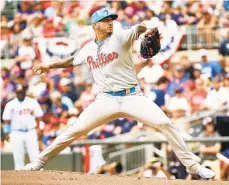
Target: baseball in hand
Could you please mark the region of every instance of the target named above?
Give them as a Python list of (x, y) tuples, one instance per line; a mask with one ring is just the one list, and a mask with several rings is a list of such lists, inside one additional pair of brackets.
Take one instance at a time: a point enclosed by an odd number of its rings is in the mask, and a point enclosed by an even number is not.
[(40, 69), (36, 69), (35, 72), (35, 74), (40, 75), (42, 72), (42, 70)]
[(40, 70), (39, 68), (37, 71), (37, 74), (41, 74), (42, 72), (41, 68)]

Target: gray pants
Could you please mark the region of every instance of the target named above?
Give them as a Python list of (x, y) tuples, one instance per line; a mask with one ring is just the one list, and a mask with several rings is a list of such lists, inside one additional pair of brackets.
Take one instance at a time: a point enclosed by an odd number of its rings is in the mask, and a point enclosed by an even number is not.
[(196, 161), (193, 154), (189, 151), (186, 145), (178, 130), (172, 125), (170, 120), (160, 108), (156, 104), (146, 97), (139, 93), (134, 93), (134, 94), (121, 97), (119, 96), (112, 96), (105, 93), (100, 93), (92, 103), (82, 112), (77, 121), (72, 125), (67, 128), (60, 136), (55, 139), (51, 145), (46, 148), (43, 152), (39, 154), (38, 158), (46, 163), (74, 141), (81, 136), (86, 134), (93, 129), (101, 125), (111, 121), (122, 117), (131, 118), (141, 122), (150, 126), (152, 126), (160, 130), (162, 134), (166, 137), (172, 147), (173, 150), (179, 159), (187, 168), (194, 167), (198, 167), (199, 165)]

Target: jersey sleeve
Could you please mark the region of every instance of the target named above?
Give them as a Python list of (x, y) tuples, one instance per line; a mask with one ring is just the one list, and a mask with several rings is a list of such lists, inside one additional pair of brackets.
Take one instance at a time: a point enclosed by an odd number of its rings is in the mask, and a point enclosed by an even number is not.
[(137, 24), (136, 26), (134, 26), (128, 29), (124, 29), (119, 32), (118, 34), (118, 38), (120, 42), (121, 43), (128, 48), (130, 48), (134, 41), (138, 39), (139, 37), (138, 30), (139, 28)]
[(79, 49), (76, 53), (74, 57), (73, 63), (73, 67), (74, 66), (80, 65), (85, 63), (85, 59), (86, 53), (85, 54), (86, 50), (84, 46), (83, 48)]
[(2, 118), (5, 122), (7, 120), (11, 120), (12, 116), (12, 112), (11, 107), (9, 103), (7, 103), (4, 109), (3, 116), (2, 114)]
[(38, 118), (42, 117), (43, 115), (43, 111), (40, 105), (37, 100), (34, 100), (34, 105), (33, 109), (34, 113), (33, 111), (35, 117)]

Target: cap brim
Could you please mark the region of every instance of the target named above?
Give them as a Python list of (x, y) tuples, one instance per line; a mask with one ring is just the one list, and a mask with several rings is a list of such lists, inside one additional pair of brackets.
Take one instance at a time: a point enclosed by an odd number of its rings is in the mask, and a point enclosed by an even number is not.
[(114, 20), (118, 18), (118, 15), (116, 14), (111, 14), (107, 17), (111, 17), (113, 21)]
[(96, 22), (98, 22), (104, 19), (109, 17), (113, 19), (111, 20), (114, 20), (118, 18), (118, 15), (116, 14), (111, 14), (107, 15), (106, 17), (104, 17), (101, 19)]

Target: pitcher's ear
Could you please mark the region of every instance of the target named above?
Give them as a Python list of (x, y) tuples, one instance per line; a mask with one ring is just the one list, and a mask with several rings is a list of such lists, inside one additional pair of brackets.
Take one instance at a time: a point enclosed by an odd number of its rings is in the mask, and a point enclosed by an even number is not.
[(96, 23), (94, 23), (93, 26), (94, 30), (96, 27), (97, 29), (99, 25)]

